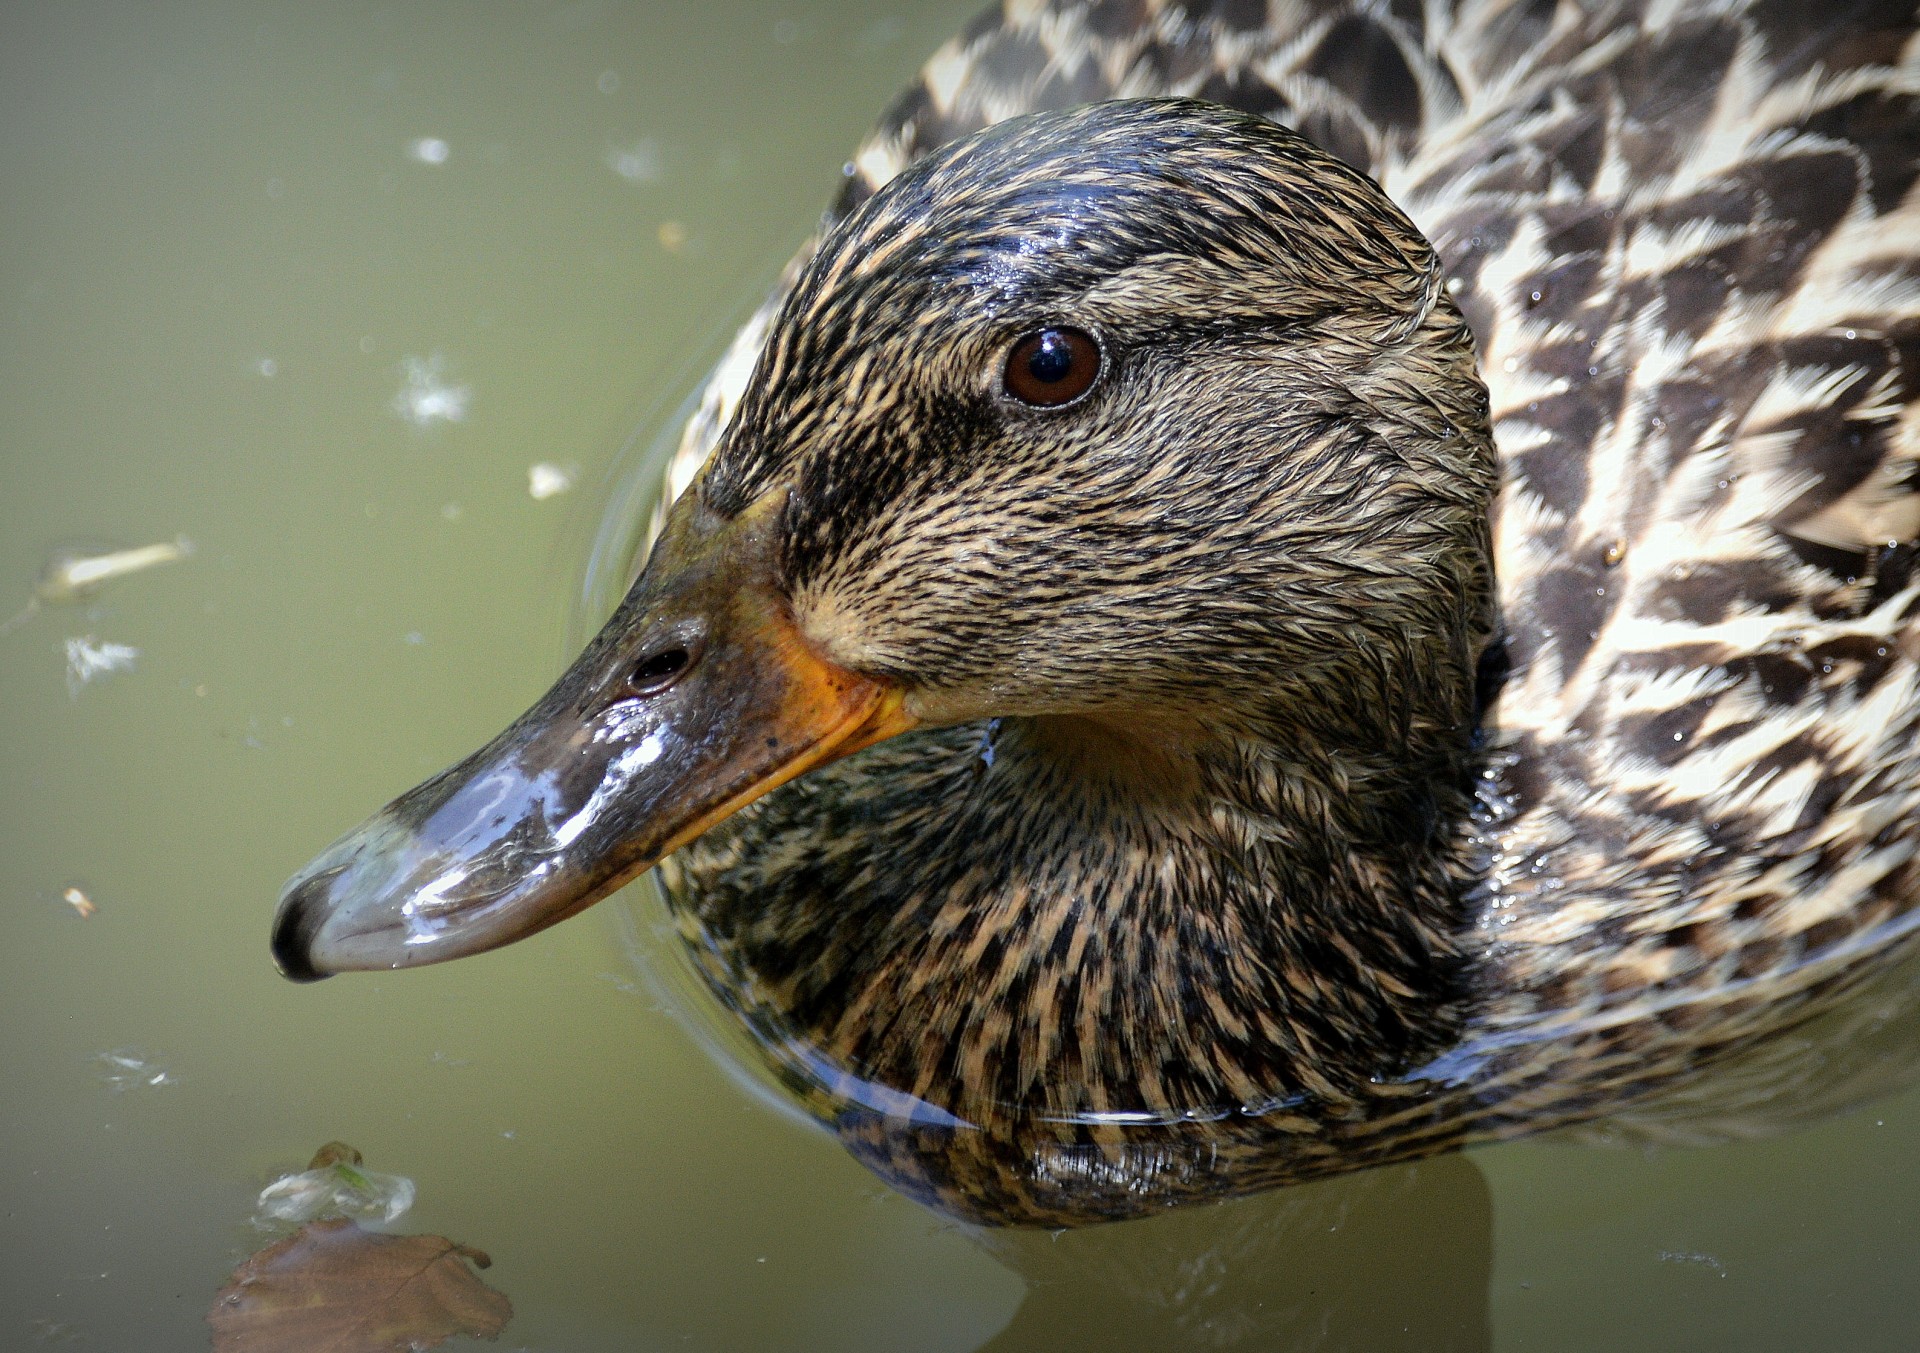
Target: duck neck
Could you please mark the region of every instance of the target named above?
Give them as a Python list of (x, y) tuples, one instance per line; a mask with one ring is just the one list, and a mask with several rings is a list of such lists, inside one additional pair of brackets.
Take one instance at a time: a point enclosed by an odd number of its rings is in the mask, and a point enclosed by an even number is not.
[(1259, 735), (1125, 721), (1028, 717), (901, 737), (778, 792), (677, 857), (666, 881), (713, 986), (781, 1060), (780, 1048), (967, 1117), (1010, 1107), (1058, 1114), (1185, 1113), (1296, 1099), (1335, 1112), (1446, 1046), (1462, 1012), (1461, 914), (1466, 886), (1466, 752), (1390, 776), (1387, 751), (1332, 753)]
[[(1135, 931), (1150, 938), (1153, 1001), (1123, 1017), (1143, 1035), (1110, 1072), (1114, 1082), (1143, 1081), (1138, 1070), (1171, 1052), (1195, 1074), (1188, 1097), (1212, 1093), (1228, 1103), (1299, 1094), (1331, 1105), (1352, 1100), (1366, 1084), (1414, 1066), (1452, 1040), (1464, 1002), (1461, 940), (1473, 871), (1469, 841), (1472, 770), (1467, 729), (1439, 730), (1410, 742), (1406, 729), (1320, 728), (1317, 738), (1298, 722), (1251, 720), (1229, 727), (1057, 718), (1009, 722), (999, 729), (997, 763), (1014, 803), (1071, 802), (1101, 854), (1129, 861), (1125, 885), (1083, 877), (1066, 921), (1096, 941)], [(1089, 975), (1097, 988), (1122, 991), (1129, 978), (1120, 967)]]

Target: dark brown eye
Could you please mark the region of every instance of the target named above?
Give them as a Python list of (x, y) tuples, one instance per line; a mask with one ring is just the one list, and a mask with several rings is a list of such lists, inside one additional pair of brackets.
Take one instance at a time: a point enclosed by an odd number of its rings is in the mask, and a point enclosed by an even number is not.
[(1047, 408), (1065, 405), (1081, 397), (1090, 389), (1100, 374), (1103, 360), (1099, 346), (1090, 334), (1076, 328), (1052, 327), (1033, 332), (1017, 341), (1010, 350), (1003, 378), (1004, 389), (1015, 399), (1030, 406)]

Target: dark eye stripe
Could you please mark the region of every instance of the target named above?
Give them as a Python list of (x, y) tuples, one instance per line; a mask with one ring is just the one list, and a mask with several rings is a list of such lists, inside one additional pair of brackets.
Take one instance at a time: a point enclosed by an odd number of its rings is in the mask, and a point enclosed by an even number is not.
[(1079, 399), (1093, 386), (1103, 367), (1100, 345), (1085, 331), (1067, 327), (1048, 327), (1022, 337), (1011, 348), (1003, 376), (1003, 387), (1012, 398), (1030, 406), (1046, 408), (1059, 407)]

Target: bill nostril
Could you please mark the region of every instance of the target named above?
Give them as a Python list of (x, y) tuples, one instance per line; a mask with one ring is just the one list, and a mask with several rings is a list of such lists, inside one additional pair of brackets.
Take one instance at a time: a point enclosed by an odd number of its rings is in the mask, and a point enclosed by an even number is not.
[(629, 675), (629, 683), (636, 692), (643, 695), (657, 694), (674, 684), (692, 666), (694, 654), (687, 646), (676, 644), (643, 658), (635, 664)]

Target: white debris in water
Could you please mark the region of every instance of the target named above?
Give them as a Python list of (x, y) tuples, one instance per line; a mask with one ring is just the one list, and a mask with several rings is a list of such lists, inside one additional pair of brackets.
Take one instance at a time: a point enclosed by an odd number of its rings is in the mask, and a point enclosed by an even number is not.
[(409, 152), (412, 158), (423, 164), (438, 166), (446, 163), (450, 156), (450, 144), (440, 137), (423, 137), (415, 140), (409, 145)]
[(177, 1078), (155, 1059), (133, 1049), (118, 1049), (98, 1054), (94, 1060), (105, 1082), (116, 1092), (140, 1089), (158, 1089), (177, 1083)]
[(36, 585), (36, 596), (48, 603), (62, 603), (82, 599), (104, 583), (126, 575), (185, 559), (192, 555), (194, 548), (190, 540), (183, 536), (171, 541), (137, 548), (92, 554), (69, 552), (56, 555), (43, 571)]
[(270, 1184), (259, 1194), (254, 1221), (264, 1227), (279, 1223), (298, 1225), (323, 1217), (354, 1217), (391, 1223), (414, 1205), (417, 1188), (409, 1178), (370, 1171), (344, 1160), (327, 1165), (286, 1175)]
[(1659, 1258), (1662, 1262), (1695, 1265), (1712, 1268), (1718, 1272), (1718, 1276), (1727, 1277), (1724, 1263), (1712, 1254), (1698, 1251), (1662, 1249), (1659, 1253)]
[(80, 918), (89, 919), (97, 913), (98, 907), (79, 886), (68, 886), (62, 892), (61, 897), (64, 902), (71, 907)]
[(76, 699), (81, 688), (101, 676), (133, 670), (140, 652), (131, 646), (97, 640), (93, 635), (67, 638), (64, 645), (67, 662), (67, 684), (70, 696)]
[(448, 382), (447, 362), (437, 351), (426, 358), (407, 356), (402, 363), (403, 386), (394, 399), (394, 409), (415, 427), (425, 427), (437, 422), (461, 422), (466, 417), (471, 396), (470, 388)]
[(571, 467), (564, 467), (548, 462), (539, 462), (528, 468), (528, 492), (535, 501), (543, 501), (569, 491), (575, 484), (576, 471)]
[(639, 184), (656, 182), (664, 175), (664, 159), (658, 143), (653, 138), (642, 138), (625, 146), (610, 145), (606, 153), (606, 163), (617, 175), (631, 183)]
[(135, 548), (101, 553), (66, 551), (55, 554), (42, 571), (24, 608), (0, 625), (0, 637), (34, 617), (43, 604), (63, 604), (84, 600), (105, 583), (126, 575), (187, 558), (193, 553), (193, 543), (182, 535), (173, 541)]

